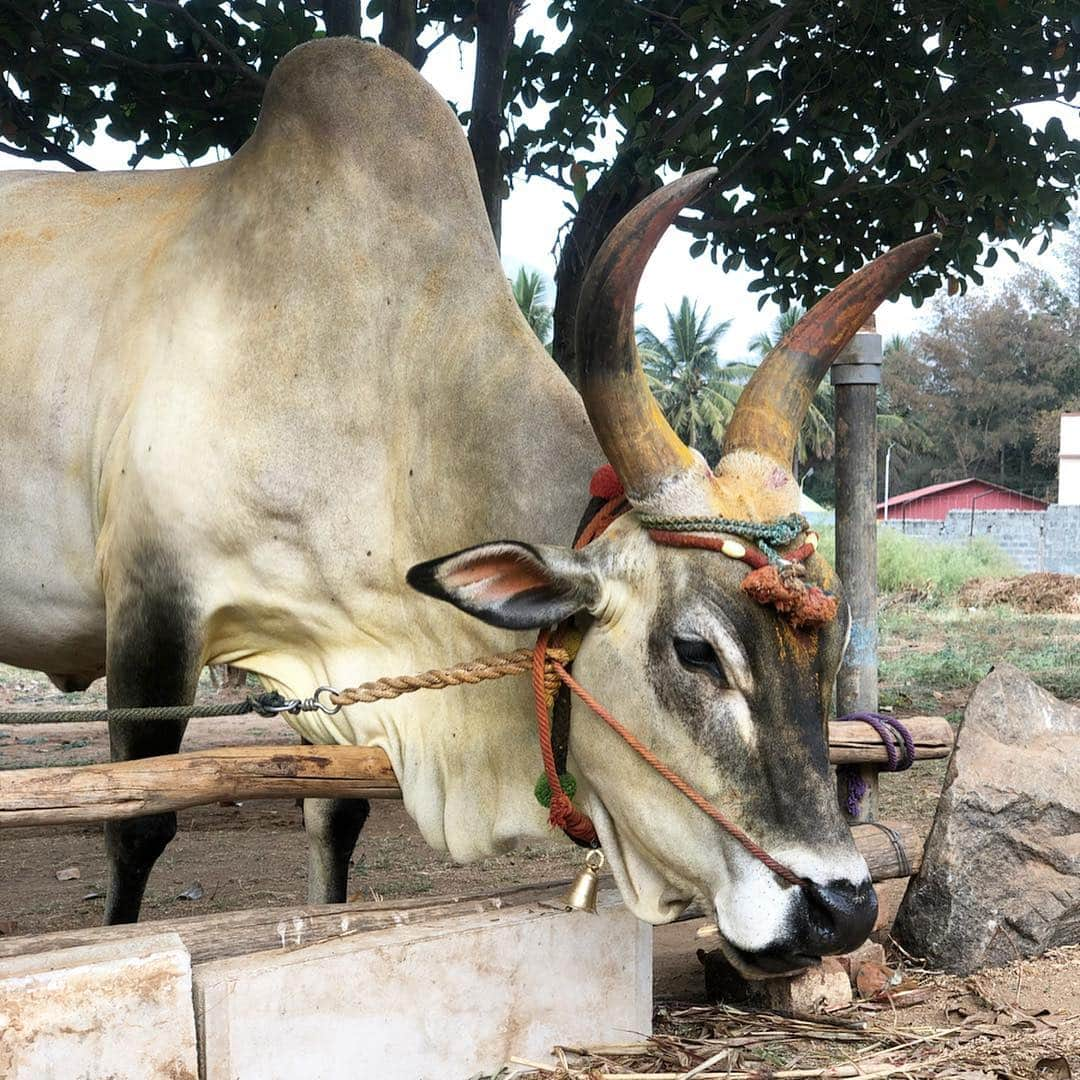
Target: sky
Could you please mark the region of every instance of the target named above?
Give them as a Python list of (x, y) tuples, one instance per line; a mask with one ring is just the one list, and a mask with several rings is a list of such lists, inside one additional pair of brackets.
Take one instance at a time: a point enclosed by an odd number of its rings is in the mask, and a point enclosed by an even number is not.
[[(683, 294), (697, 303), (699, 312), (710, 307), (713, 320), (731, 320), (732, 325), (720, 345), (723, 360), (745, 359), (750, 339), (771, 327), (780, 311), (772, 302), (757, 310), (757, 296), (746, 291), (754, 275), (746, 269), (724, 274), (707, 256), (692, 260), (688, 253), (691, 237), (672, 229), (658, 245), (640, 285), (638, 320), (664, 337), (667, 324), (666, 308), (677, 308)], [(548, 181), (534, 178), (516, 182), (503, 208), (502, 261), (510, 277), (522, 266), (539, 271), (549, 282), (549, 303), (553, 302), (552, 278), (556, 262), (555, 247), (559, 230), (569, 215), (563, 204), (568, 193)], [(450, 101), (467, 102), (471, 94), (474, 48), (460, 47), (451, 40), (434, 52), (422, 72)], [(917, 310), (904, 297), (896, 302), (883, 304), (877, 314), (878, 331), (887, 339), (895, 334), (910, 335), (925, 326), (929, 310), (926, 305)], [(78, 156), (99, 169), (125, 169), (131, 145), (117, 143), (101, 133), (92, 146), (77, 147)], [(1071, 136), (1080, 138), (1080, 114), (1062, 105), (1024, 106), (1025, 119), (1042, 127), (1052, 115), (1058, 115)], [(549, 38), (561, 36), (544, 13), (545, 4), (527, 5), (515, 28), (518, 41), (531, 29)], [(995, 267), (984, 270), (985, 290), (996, 290), (1018, 269), (1010, 259), (999, 259)], [(1042, 258), (1036, 256), (1038, 241), (1021, 254), (1024, 261), (1054, 273), (1057, 269), (1053, 246)], [(0, 154), (0, 169), (35, 167), (65, 169), (62, 165), (47, 163), (34, 165)], [(143, 159), (142, 168), (182, 167), (184, 163), (176, 159), (157, 162)]]

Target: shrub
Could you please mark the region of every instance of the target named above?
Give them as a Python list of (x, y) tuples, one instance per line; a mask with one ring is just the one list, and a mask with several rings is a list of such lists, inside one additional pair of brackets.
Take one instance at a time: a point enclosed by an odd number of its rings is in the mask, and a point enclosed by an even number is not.
[[(932, 596), (952, 595), (966, 582), (976, 578), (998, 578), (1017, 574), (1016, 566), (996, 545), (984, 538), (976, 538), (964, 544), (953, 545), (932, 543), (903, 534), (892, 528), (879, 527), (877, 532), (878, 542), (878, 588), (880, 593), (892, 593), (909, 589), (925, 591)], [(835, 537), (833, 528), (821, 529), (821, 552), (831, 562), (835, 563)]]

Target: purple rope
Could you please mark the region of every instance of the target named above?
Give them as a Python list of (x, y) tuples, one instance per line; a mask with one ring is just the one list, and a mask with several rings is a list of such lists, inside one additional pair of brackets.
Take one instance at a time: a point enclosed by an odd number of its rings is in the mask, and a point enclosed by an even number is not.
[(868, 790), (868, 784), (855, 767), (849, 765), (840, 767), (847, 781), (847, 793), (845, 803), (846, 809), (850, 817), (857, 817), (860, 811), (862, 799)]
[[(915, 759), (914, 739), (904, 724), (894, 717), (874, 712), (858, 712), (838, 717), (838, 721), (862, 721), (872, 726), (884, 745), (887, 757), (886, 771), (899, 772), (911, 767)], [(854, 766), (843, 766), (838, 772), (843, 772), (847, 780), (847, 794), (845, 805), (850, 816), (857, 816), (868, 787), (866, 782)], [(904, 753), (901, 758), (901, 745)]]

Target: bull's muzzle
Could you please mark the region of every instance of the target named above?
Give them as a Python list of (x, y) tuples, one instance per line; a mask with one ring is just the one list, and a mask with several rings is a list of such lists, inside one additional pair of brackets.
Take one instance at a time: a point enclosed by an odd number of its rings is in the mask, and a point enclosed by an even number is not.
[(869, 879), (859, 884), (844, 880), (837, 880), (824, 885), (812, 882), (800, 887), (789, 916), (788, 931), (783, 938), (761, 952), (743, 954), (742, 959), (750, 965), (768, 973), (786, 973), (814, 964), (824, 956), (849, 952), (866, 940), (874, 926), (878, 909), (876, 893)]

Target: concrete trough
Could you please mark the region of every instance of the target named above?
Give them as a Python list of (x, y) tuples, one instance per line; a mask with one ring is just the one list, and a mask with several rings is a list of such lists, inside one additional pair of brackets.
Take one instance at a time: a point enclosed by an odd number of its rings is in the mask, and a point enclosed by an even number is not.
[(0, 942), (0, 1074), (9, 1080), (145, 1080), (147, 1076), (208, 1080), (327, 1080), (345, 1075), (383, 1080), (431, 1080), (496, 1072), (512, 1055), (548, 1062), (553, 1043), (625, 1043), (651, 1031), (651, 929), (628, 913), (613, 890), (601, 892), (597, 916), (562, 911), (559, 887), (516, 890), (503, 898), (429, 902), (429, 906), (353, 904), (207, 916), (156, 924), (13, 938)]

